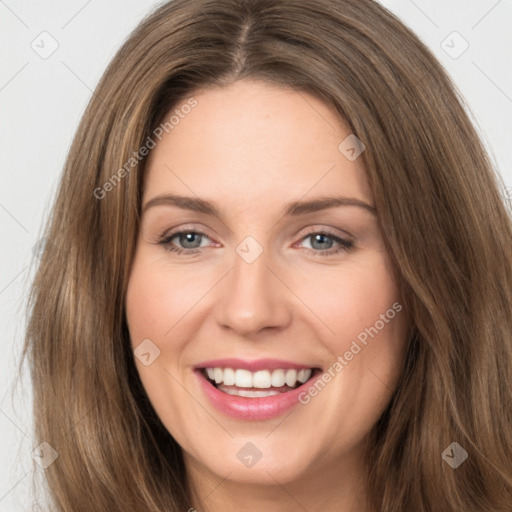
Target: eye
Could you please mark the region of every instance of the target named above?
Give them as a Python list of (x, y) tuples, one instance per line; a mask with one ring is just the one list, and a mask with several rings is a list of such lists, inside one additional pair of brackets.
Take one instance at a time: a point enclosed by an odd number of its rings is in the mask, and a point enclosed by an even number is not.
[(310, 240), (310, 247), (305, 248), (315, 256), (327, 256), (349, 251), (354, 247), (354, 243), (352, 241), (344, 239), (326, 231), (322, 231), (318, 232), (311, 232), (300, 240)]
[[(200, 244), (205, 238), (208, 239), (208, 236), (202, 232), (189, 230), (191, 231), (183, 231), (172, 233), (163, 237), (158, 243), (163, 246), (167, 250), (179, 254), (186, 253), (190, 254), (200, 252), (200, 251), (195, 250), (209, 245), (210, 244), (202, 245)], [(182, 247), (176, 247), (173, 242), (174, 238)]]

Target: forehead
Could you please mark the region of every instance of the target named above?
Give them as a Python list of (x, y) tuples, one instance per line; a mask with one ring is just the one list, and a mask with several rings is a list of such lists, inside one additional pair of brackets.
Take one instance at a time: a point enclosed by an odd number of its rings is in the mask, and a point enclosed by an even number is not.
[[(196, 92), (191, 95), (197, 103), (193, 109), (184, 109), (178, 124), (174, 125), (150, 153), (146, 170), (144, 200), (162, 193), (182, 193), (230, 203), (242, 202), (247, 206), (252, 200), (282, 203), (309, 195), (325, 196), (333, 193), (353, 196), (372, 203), (362, 157), (351, 161), (340, 150), (340, 144), (351, 135), (350, 130), (326, 104), (304, 92), (256, 81), (243, 80), (226, 87), (217, 87)], [(178, 103), (164, 119), (181, 110)], [(180, 104), (185, 105), (189, 97)]]

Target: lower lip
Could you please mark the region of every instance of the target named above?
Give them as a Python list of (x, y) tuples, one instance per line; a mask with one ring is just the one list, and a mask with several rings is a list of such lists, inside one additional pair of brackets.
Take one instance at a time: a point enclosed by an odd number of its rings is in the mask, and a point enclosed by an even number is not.
[(227, 394), (217, 389), (210, 381), (205, 378), (200, 370), (196, 370), (195, 372), (205, 393), (213, 405), (221, 412), (227, 415), (238, 419), (249, 420), (265, 420), (277, 417), (290, 409), (300, 403), (298, 398), (300, 394), (316, 380), (314, 376), (305, 383), (295, 389), (275, 395), (264, 397), (250, 398)]

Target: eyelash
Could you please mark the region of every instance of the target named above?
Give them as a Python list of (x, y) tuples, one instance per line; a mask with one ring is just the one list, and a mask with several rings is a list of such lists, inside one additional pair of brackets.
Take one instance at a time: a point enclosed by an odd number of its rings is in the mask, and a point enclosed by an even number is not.
[[(307, 248), (308, 252), (314, 256), (322, 256), (324, 257), (338, 254), (342, 252), (347, 252), (354, 248), (354, 242), (339, 237), (327, 231), (321, 230), (323, 231), (312, 231), (303, 236), (300, 240), (304, 240), (314, 235), (321, 235), (332, 239), (339, 244), (339, 248), (321, 251)], [(172, 246), (170, 242), (174, 238), (180, 235), (187, 234), (195, 234), (203, 237), (210, 238), (204, 232), (192, 230), (185, 230), (172, 233), (168, 235), (163, 235), (158, 242), (158, 244), (163, 246), (165, 250), (175, 253), (179, 255), (184, 254), (196, 254), (201, 251), (199, 248), (193, 249), (185, 249)]]

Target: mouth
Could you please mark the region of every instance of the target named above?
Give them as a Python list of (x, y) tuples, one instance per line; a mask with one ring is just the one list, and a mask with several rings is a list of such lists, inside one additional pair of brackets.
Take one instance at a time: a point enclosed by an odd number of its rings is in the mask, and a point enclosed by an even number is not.
[(323, 369), (317, 367), (309, 367), (302, 365), (284, 364), (277, 361), (272, 361), (268, 364), (245, 363), (239, 360), (224, 360), (206, 364), (195, 368), (195, 373), (199, 381), (200, 386), (212, 405), (220, 412), (236, 419), (251, 420), (264, 420), (277, 417), (300, 403), (300, 395), (320, 377)]
[(278, 395), (292, 391), (305, 384), (321, 369), (317, 368), (265, 369), (252, 372), (246, 369), (236, 368), (208, 367), (200, 370), (203, 377), (212, 385), (221, 392), (234, 396), (239, 396), (249, 398), (260, 398)]

